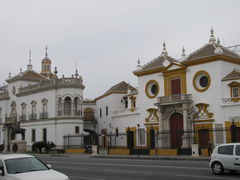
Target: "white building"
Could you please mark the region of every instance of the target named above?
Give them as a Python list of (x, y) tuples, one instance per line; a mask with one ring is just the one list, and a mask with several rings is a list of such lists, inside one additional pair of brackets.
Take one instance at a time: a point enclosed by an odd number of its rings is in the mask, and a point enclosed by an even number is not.
[[(211, 28), (211, 35), (208, 43), (187, 56), (183, 48), (182, 59), (177, 60), (169, 56), (164, 42), (161, 55), (143, 66), (139, 63), (137, 69), (133, 73), (138, 77), (138, 93), (130, 91), (126, 94), (116, 94), (114, 99), (111, 95), (104, 95), (96, 99), (97, 107), (98, 111), (105, 111), (105, 107), (111, 110), (108, 116), (100, 118), (98, 113), (98, 121), (100, 129), (108, 132), (118, 128), (120, 132), (133, 131), (133, 148), (140, 148), (150, 149), (156, 146), (160, 149), (172, 149), (179, 150), (178, 153), (186, 153), (192, 143), (198, 143), (204, 155), (204, 150), (207, 149), (209, 141), (215, 144), (219, 144), (225, 142), (231, 142), (233, 139), (230, 129), (234, 122), (237, 130), (235, 140), (240, 142), (240, 113), (239, 109), (240, 105), (240, 56), (235, 52), (223, 46), (215, 39), (213, 30)], [(123, 106), (122, 103), (126, 97), (129, 101), (134, 100), (135, 106)], [(159, 133), (156, 143), (151, 136), (151, 129)], [(143, 129), (146, 133), (146, 136), (140, 135)], [(137, 141), (140, 137), (145, 140)], [(169, 133), (162, 133), (165, 131)], [(215, 131), (216, 129), (221, 131)]]
[(83, 97), (83, 92), (84, 86), (82, 81), (82, 77), (78, 75), (77, 70), (75, 75), (69, 78), (57, 76), (57, 70), (55, 67), (54, 75), (51, 71), (51, 60), (49, 59), (46, 51), (45, 57), (41, 62), (42, 68), (40, 73), (35, 72), (31, 64), (31, 56), (26, 71), (20, 73), (13, 77), (10, 75), (6, 81), (7, 85), (0, 88), (0, 118), (1, 122), (0, 127), (0, 143), (4, 144), (5, 150), (9, 149), (10, 141), (16, 139), (16, 133), (20, 128), (25, 129), (25, 133), (22, 134), (22, 139), (26, 140), (27, 144), (27, 149), (31, 150), (32, 143), (36, 141), (53, 141), (58, 148), (62, 149), (64, 144), (63, 136), (70, 134), (78, 134), (83, 132), (83, 118), (81, 114)]

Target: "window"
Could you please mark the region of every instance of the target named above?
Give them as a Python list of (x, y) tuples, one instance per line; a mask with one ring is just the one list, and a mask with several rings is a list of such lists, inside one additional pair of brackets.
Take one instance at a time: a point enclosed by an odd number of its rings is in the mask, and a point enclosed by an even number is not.
[(145, 129), (144, 128), (140, 128), (139, 130), (139, 134), (140, 138), (139, 136), (140, 142), (139, 141), (140, 145), (144, 145), (145, 143)]
[(79, 134), (79, 126), (75, 126), (75, 134)]
[(128, 98), (126, 97), (123, 98), (125, 109), (129, 108), (128, 107)]
[(0, 123), (2, 123), (2, 109), (0, 107)]
[(47, 142), (47, 129), (45, 127), (43, 130), (43, 142)]
[(232, 97), (238, 97), (239, 95), (239, 88), (237, 87), (233, 87), (232, 90)]
[(149, 80), (151, 81), (148, 81), (145, 87), (145, 92), (147, 96), (147, 97), (151, 98), (155, 98), (158, 94), (159, 90), (159, 86), (157, 81), (153, 80)]
[(32, 129), (32, 142), (35, 142), (36, 140), (36, 130), (34, 129)]
[(233, 151), (234, 145), (228, 145), (226, 146), (220, 146), (218, 149), (218, 153), (220, 154), (229, 155), (233, 155)]
[(197, 90), (199, 92), (203, 92), (207, 90), (210, 86), (211, 82), (210, 74), (209, 76), (208, 72), (204, 71), (199, 71), (194, 75), (193, 80), (193, 85), (196, 91)]
[(108, 116), (108, 106), (106, 106), (106, 116)]
[(100, 117), (102, 117), (102, 109), (100, 107)]
[(240, 156), (240, 145), (237, 145), (236, 148), (236, 155)]

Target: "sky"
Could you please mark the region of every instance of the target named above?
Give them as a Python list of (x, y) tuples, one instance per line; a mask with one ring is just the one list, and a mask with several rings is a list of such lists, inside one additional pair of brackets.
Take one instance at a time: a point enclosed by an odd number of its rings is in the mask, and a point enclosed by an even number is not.
[(9, 73), (13, 76), (19, 73), (21, 67), (25, 72), (29, 59), (29, 49), (32, 53), (32, 60), (33, 70), (41, 72), (41, 61), (44, 57), (45, 53), (45, 47), (48, 46), (48, 56), (52, 62), (52, 72), (56, 66), (58, 70), (58, 76), (70, 77), (74, 73), (76, 68), (82, 77), (85, 88), (83, 93), (85, 99), (93, 99), (101, 95), (112, 86), (122, 81), (125, 81), (135, 87), (138, 87), (138, 78), (131, 73), (136, 69), (139, 58), (142, 66), (161, 54), (163, 41), (165, 41), (167, 50), (169, 55), (177, 59), (181, 58), (182, 49), (184, 45), (187, 55), (196, 50), (208, 42), (210, 35), (210, 30), (213, 26), (215, 37), (219, 38), (221, 42), (224, 46), (228, 46), (240, 44), (240, 0), (234, 0), (126, 0), (0, 0), (0, 86), (6, 83)]

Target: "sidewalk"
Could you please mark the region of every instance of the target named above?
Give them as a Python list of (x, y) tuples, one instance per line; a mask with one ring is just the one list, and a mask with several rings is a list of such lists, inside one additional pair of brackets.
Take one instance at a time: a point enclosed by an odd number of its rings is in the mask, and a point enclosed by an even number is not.
[(154, 160), (184, 160), (201, 161), (209, 161), (210, 159), (210, 157), (204, 157), (200, 156), (198, 157), (194, 157), (186, 155), (170, 156), (156, 156), (140, 155), (110, 155), (101, 154), (97, 155), (92, 155), (89, 157), (94, 158), (104, 158), (121, 159), (137, 159)]

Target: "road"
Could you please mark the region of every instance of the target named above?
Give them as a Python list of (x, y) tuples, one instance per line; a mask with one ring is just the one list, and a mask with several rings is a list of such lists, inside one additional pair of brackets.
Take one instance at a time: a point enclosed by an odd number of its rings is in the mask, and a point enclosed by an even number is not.
[(207, 161), (197, 161), (165, 160), (127, 159), (117, 159), (95, 158), (90, 158), (89, 156), (75, 155), (38, 155), (37, 157), (46, 163), (51, 164), (53, 169), (60, 171), (69, 176), (71, 180), (135, 180), (157, 180), (161, 179), (166, 180), (174, 180), (178, 179), (191, 180), (235, 180), (240, 178), (240, 174), (235, 174), (225, 173), (224, 175), (218, 176), (214, 175), (209, 167)]

